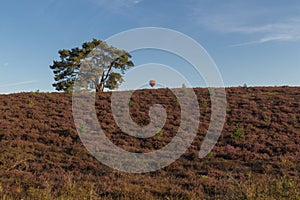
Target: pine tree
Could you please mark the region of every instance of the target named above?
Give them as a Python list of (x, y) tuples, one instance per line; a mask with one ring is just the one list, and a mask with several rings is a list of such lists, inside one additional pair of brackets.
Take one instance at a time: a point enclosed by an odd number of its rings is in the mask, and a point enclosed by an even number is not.
[(122, 75), (124, 75), (126, 70), (134, 66), (133, 62), (130, 60), (131, 56), (128, 52), (107, 45), (104, 41), (93, 39), (92, 41), (83, 43), (81, 48), (74, 48), (70, 50), (63, 49), (58, 51), (60, 57), (60, 61), (53, 61), (53, 65), (49, 66), (53, 70), (55, 82), (53, 85), (57, 91), (72, 92), (75, 80), (81, 76), (88, 80), (81, 86), (91, 89), (96, 89), (96, 91), (103, 91), (104, 88), (113, 89), (117, 88), (123, 81)]

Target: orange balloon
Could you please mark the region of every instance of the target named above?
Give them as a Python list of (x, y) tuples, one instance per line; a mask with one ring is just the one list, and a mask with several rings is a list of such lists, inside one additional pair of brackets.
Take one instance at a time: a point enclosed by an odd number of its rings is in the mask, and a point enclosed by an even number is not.
[(153, 87), (155, 86), (156, 82), (155, 80), (150, 80), (149, 83), (150, 86)]

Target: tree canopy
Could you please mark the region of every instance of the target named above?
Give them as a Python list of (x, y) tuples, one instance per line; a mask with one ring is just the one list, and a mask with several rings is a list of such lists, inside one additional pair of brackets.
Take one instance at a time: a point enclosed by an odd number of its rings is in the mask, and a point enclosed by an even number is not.
[(83, 88), (96, 89), (96, 91), (103, 91), (104, 88), (113, 89), (117, 88), (123, 81), (123, 76), (126, 70), (135, 65), (130, 59), (131, 55), (124, 50), (120, 50), (112, 46), (108, 46), (106, 42), (94, 38), (91, 42), (86, 42), (82, 44), (81, 48), (74, 48), (70, 50), (63, 49), (58, 51), (61, 60), (53, 61), (53, 65), (49, 66), (53, 70), (55, 83), (52, 85), (59, 91), (71, 92), (76, 79), (86, 79), (80, 81)]

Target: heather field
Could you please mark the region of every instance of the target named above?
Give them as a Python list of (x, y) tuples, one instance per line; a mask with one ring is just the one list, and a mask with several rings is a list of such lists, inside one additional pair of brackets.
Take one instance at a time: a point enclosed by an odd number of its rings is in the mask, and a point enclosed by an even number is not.
[[(80, 139), (75, 128), (72, 112), (72, 94), (60, 93), (41, 93), (35, 92), (0, 95), (0, 199), (7, 199), (296, 199), (300, 199), (300, 87), (235, 87), (226, 89), (228, 105), (226, 109), (227, 113), (224, 128), (217, 144), (205, 158), (199, 159), (198, 154), (210, 122), (211, 106), (208, 90), (203, 88), (194, 88), (198, 100), (201, 117), (197, 135), (189, 149), (175, 162), (164, 168), (154, 172), (134, 174), (117, 171), (102, 164), (87, 151)], [(111, 92), (97, 93), (95, 106), (100, 125), (105, 131), (106, 136), (116, 145), (131, 152), (145, 152), (154, 151), (161, 148), (170, 142), (176, 133), (180, 124), (180, 105), (169, 89), (146, 89), (134, 91), (129, 107), (131, 116), (137, 124), (142, 125), (149, 123), (148, 111), (152, 104), (162, 104), (167, 112), (167, 119), (160, 136), (143, 139), (138, 139), (125, 134), (118, 127), (114, 121), (110, 105)]]

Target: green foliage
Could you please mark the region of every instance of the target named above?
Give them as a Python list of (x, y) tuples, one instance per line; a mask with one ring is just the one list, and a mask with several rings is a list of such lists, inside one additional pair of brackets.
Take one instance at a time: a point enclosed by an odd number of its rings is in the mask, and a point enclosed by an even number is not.
[(245, 194), (246, 199), (280, 199), (293, 199), (298, 200), (300, 199), (300, 195), (299, 190), (295, 181), (285, 176), (279, 177), (275, 179), (274, 178), (266, 177), (263, 178), (258, 180), (257, 177), (255, 180), (251, 173), (250, 175), (249, 173), (247, 180), (248, 179), (247, 181), (238, 183), (239, 188), (244, 191), (244, 196)]
[(183, 95), (186, 96), (189, 94), (188, 90), (186, 89), (183, 90)]
[(271, 123), (271, 117), (269, 116), (265, 116), (264, 118), (264, 122), (269, 126)]
[(131, 99), (128, 104), (129, 107), (133, 107), (134, 105), (134, 103)]
[(86, 134), (87, 130), (87, 126), (86, 122), (82, 122), (80, 125), (79, 132), (82, 134)]
[(291, 115), (290, 118), (291, 118), (291, 122), (294, 124), (296, 124), (298, 121), (296, 116), (295, 115)]
[(208, 106), (207, 102), (202, 102), (200, 106), (205, 109), (205, 112), (207, 110)]
[(50, 92), (46, 92), (45, 96), (46, 94), (46, 97), (50, 97)]
[(201, 178), (204, 179), (208, 179), (210, 177), (207, 175), (201, 175)]
[(230, 136), (234, 139), (244, 139), (245, 135), (244, 137), (244, 130), (240, 127), (238, 126), (240, 125), (236, 125), (236, 126), (233, 131), (233, 135)]
[(35, 104), (31, 99), (28, 104), (30, 108), (32, 108), (36, 105)]
[(163, 131), (161, 129), (157, 131), (156, 134), (157, 138), (160, 139), (161, 139), (161, 138), (163, 135)]
[(105, 84), (104, 83), (104, 87), (105, 87), (112, 90), (113, 89), (118, 87), (119, 83), (123, 82), (123, 79), (121, 74), (119, 73), (112, 72), (108, 78)]
[[(243, 86), (244, 90), (248, 93), (251, 93), (251, 89), (245, 82)], [(248, 97), (247, 96), (247, 98), (248, 98)]]
[(207, 155), (208, 157), (212, 157), (213, 156), (213, 152), (211, 151), (209, 151)]
[(70, 50), (63, 49), (58, 51), (61, 60), (54, 61), (50, 68), (53, 70), (55, 82), (53, 85), (57, 91), (72, 92), (73, 86), (77, 77), (85, 77), (80, 80), (81, 85), (79, 86), (88, 89), (96, 89), (96, 91), (103, 91), (104, 88), (113, 89), (117, 88), (123, 80), (122, 77), (126, 70), (134, 66), (133, 62), (129, 60), (132, 56), (127, 52), (108, 45), (103, 41), (94, 39), (92, 41), (83, 43), (81, 48), (74, 48)]

